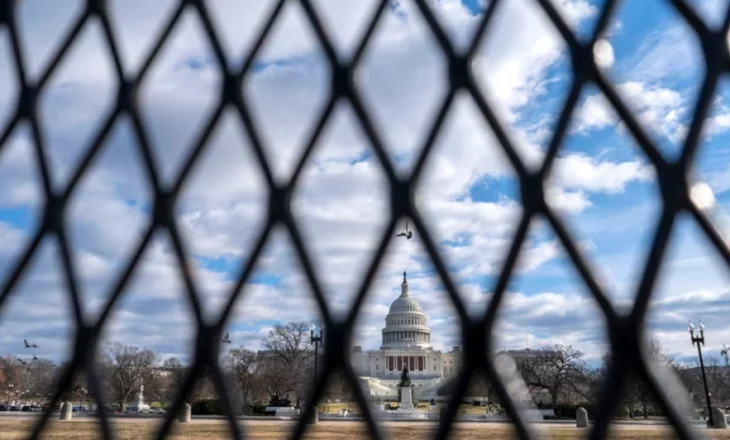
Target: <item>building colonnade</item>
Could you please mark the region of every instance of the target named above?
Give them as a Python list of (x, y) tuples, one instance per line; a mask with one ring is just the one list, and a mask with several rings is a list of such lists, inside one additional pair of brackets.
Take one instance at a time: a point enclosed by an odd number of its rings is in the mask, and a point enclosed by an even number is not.
[(407, 366), (410, 371), (426, 371), (426, 356), (386, 356), (386, 365), (387, 371), (400, 371)]
[(385, 344), (394, 343), (402, 343), (406, 342), (419, 343), (430, 343), (430, 334), (422, 332), (410, 331), (395, 331), (383, 334), (383, 341)]

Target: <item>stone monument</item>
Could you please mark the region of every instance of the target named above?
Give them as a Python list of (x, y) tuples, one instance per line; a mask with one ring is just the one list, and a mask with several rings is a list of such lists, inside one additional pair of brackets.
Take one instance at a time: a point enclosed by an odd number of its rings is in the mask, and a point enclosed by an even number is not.
[(406, 365), (403, 370), (400, 381), (398, 385), (399, 399), (399, 410), (414, 410), (413, 399), (413, 387), (411, 381), (409, 377), (409, 371)]
[(589, 423), (587, 410), (583, 407), (579, 407), (576, 412), (576, 426), (579, 428), (587, 428)]
[(129, 409), (132, 409), (132, 412), (141, 413), (149, 412), (151, 409), (150, 405), (144, 403), (144, 388), (143, 381), (141, 381), (139, 390), (137, 394), (137, 400), (133, 406)]

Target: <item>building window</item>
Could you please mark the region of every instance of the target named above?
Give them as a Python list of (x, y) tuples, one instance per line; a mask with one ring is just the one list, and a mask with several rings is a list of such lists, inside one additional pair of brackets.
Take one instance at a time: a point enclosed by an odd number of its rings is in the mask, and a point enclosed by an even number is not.
[(379, 370), (379, 365), (376, 364), (376, 370)]

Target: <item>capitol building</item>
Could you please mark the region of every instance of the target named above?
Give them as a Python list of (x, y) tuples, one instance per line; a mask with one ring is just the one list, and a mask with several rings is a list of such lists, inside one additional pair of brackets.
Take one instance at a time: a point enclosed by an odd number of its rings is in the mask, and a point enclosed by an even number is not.
[(379, 350), (363, 351), (361, 346), (352, 347), (351, 359), (354, 369), (369, 390), (372, 397), (388, 399), (397, 397), (397, 385), (402, 371), (407, 365), (411, 380), (414, 385), (414, 398), (423, 400), (430, 399), (438, 399), (437, 390), (450, 379), (458, 375), (462, 361), (460, 348), (456, 346), (449, 352), (436, 351), (431, 344), (431, 331), (428, 325), (428, 319), (420, 303), (410, 295), (405, 271), (404, 271), (400, 296), (394, 300), (385, 319), (385, 326), (382, 330), (382, 342)]

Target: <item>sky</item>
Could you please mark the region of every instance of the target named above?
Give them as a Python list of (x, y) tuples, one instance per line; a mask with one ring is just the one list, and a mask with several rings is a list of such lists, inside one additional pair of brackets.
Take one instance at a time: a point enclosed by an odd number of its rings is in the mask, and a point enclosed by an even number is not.
[[(617, 306), (631, 304), (661, 206), (653, 169), (597, 87), (584, 87), (565, 141), (548, 179), (547, 196)], [(484, 312), (521, 214), (519, 187), (505, 155), (470, 96), (461, 94), (450, 109), (416, 192), (417, 204), (470, 314)], [(346, 313), (390, 216), (385, 176), (349, 103), (340, 100), (304, 168), (293, 202), (294, 213), (333, 312)], [(229, 109), (217, 123), (206, 149), (183, 188), (175, 213), (205, 316), (218, 314), (266, 219), (268, 191), (245, 129)], [(512, 0), (501, 5), (472, 65), (481, 90), (517, 146), (518, 153), (532, 168), (540, 163), (571, 82), (571, 68), (564, 43), (535, 1)], [(622, 2), (605, 34), (615, 58), (605, 72), (667, 158), (675, 157), (683, 141), (704, 70), (696, 37), (666, 1)], [(130, 119), (117, 118), (96, 161), (78, 184), (65, 217), (85, 316), (96, 317), (150, 221), (152, 198), (148, 179)], [(412, 1), (393, 0), (367, 47), (356, 79), (360, 94), (398, 173), (408, 175), (447, 88), (444, 56)], [(288, 179), (328, 96), (329, 67), (299, 3), (290, 1), (267, 39), (242, 89), (277, 180)], [(552, 231), (541, 220), (532, 221), (518, 269), (509, 285), (494, 336), (499, 349), (537, 348), (554, 344), (572, 345), (595, 365), (607, 348), (603, 317)], [(140, 108), (161, 182), (168, 185), (176, 178), (197, 134), (211, 115), (219, 95), (219, 74), (199, 18), (189, 11), (184, 14), (140, 87)], [(694, 350), (686, 330), (688, 319), (706, 323), (706, 356), (719, 357), (723, 342), (730, 342), (730, 297), (726, 267), (691, 219), (678, 219), (649, 309), (648, 332), (680, 361), (693, 362)], [(117, 81), (98, 22), (88, 22), (38, 101), (53, 187), (64, 188), (114, 105)], [(105, 329), (104, 340), (153, 348), (164, 357), (191, 355), (194, 321), (169, 238), (162, 232), (153, 238)], [(57, 244), (46, 238), (0, 316), (0, 353), (28, 357), (22, 338), (38, 343), (37, 355), (61, 361), (69, 357), (74, 321)], [(273, 233), (249, 283), (245, 285), (228, 326), (234, 345), (257, 350), (270, 327), (280, 322), (319, 320), (317, 307), (286, 230)], [(457, 315), (416, 232), (412, 240), (392, 239), (357, 321), (355, 343), (376, 350), (389, 306), (399, 293), (403, 270), (407, 271), (411, 295), (423, 304), (437, 350), (460, 345)], [(43, 196), (28, 125), (20, 124), (0, 150), (0, 277), (4, 280), (41, 221)], [(717, 92), (694, 169), (694, 179), (706, 182), (715, 194), (718, 223), (730, 204), (730, 108), (726, 78)], [(27, 2), (18, 4), (18, 19), (28, 76), (37, 79), (83, 2)], [(128, 75), (135, 76), (174, 1), (110, 1), (111, 21)], [(209, 8), (232, 65), (240, 65), (274, 2), (217, 0)], [(351, 56), (375, 3), (368, 0), (321, 0), (314, 2), (342, 58)], [(466, 48), (484, 7), (478, 0), (430, 0), (431, 7), (457, 48)], [(4, 129), (16, 105), (17, 91), (7, 31), (0, 27), (0, 129)], [(602, 1), (554, 0), (557, 8), (582, 39), (590, 36)], [(727, 1), (697, 0), (692, 3), (710, 26), (719, 25)]]

